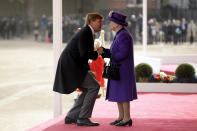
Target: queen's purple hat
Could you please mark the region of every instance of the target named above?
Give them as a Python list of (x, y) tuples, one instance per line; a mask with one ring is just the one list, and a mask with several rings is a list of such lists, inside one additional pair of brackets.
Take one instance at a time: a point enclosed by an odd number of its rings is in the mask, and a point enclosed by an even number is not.
[(110, 11), (109, 16), (108, 14), (107, 19), (116, 23), (123, 26), (128, 26), (128, 23), (126, 21), (126, 17), (128, 17), (118, 12), (112, 11)]

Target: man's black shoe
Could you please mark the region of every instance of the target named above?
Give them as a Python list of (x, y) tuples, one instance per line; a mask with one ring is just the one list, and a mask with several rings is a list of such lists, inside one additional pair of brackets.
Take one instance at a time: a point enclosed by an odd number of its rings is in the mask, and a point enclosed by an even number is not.
[(77, 125), (80, 126), (99, 126), (101, 124), (97, 123), (91, 122), (88, 118), (86, 119), (78, 119), (77, 121)]
[(69, 124), (76, 123), (76, 120), (68, 117), (65, 117), (65, 124)]

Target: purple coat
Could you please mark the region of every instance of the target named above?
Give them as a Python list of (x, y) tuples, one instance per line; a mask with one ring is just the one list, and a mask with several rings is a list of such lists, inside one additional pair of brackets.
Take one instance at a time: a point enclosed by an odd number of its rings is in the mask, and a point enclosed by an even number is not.
[(110, 50), (105, 50), (103, 51), (108, 52), (109, 55), (110, 53), (110, 58), (111, 64), (115, 63), (119, 65), (120, 76), (120, 80), (108, 80), (107, 91), (106, 99), (110, 100), (108, 101), (119, 102), (126, 102), (131, 101), (135, 99), (137, 99), (136, 82), (135, 76), (134, 65), (134, 59), (133, 44), (133, 40), (130, 34), (127, 30), (124, 28), (117, 32), (113, 42), (110, 48)]

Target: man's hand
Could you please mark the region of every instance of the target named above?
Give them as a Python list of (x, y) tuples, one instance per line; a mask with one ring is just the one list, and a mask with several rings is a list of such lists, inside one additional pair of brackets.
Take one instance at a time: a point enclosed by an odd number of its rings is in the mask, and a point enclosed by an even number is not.
[(98, 47), (100, 48), (97, 48), (97, 53), (100, 55), (102, 55), (104, 52), (102, 47)]

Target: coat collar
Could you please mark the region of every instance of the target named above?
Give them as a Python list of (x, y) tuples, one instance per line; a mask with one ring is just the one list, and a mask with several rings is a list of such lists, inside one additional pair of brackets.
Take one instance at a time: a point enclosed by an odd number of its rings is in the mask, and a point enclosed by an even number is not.
[(93, 37), (95, 35), (95, 31), (94, 30), (91, 26), (92, 25), (88, 25), (90, 28), (92, 32)]
[(116, 35), (120, 33), (121, 31), (125, 29), (124, 27), (120, 29), (116, 34)]

